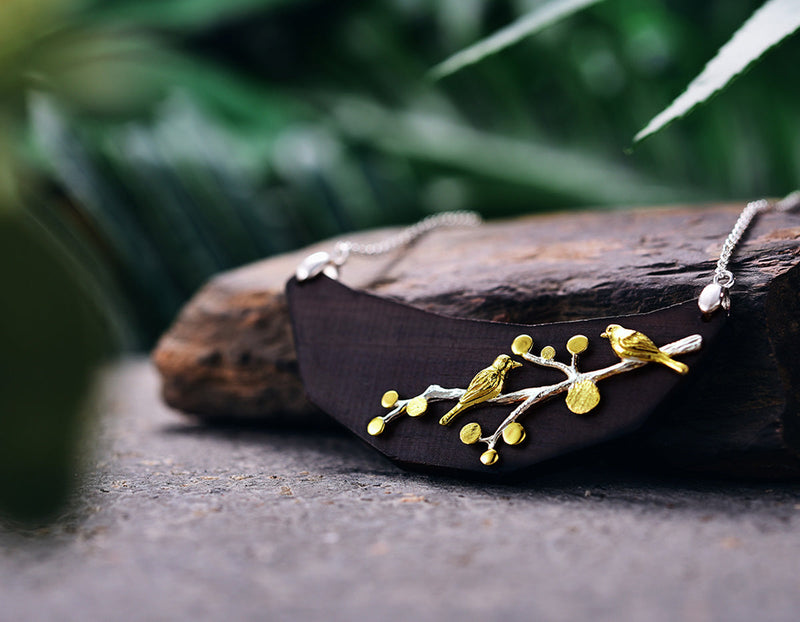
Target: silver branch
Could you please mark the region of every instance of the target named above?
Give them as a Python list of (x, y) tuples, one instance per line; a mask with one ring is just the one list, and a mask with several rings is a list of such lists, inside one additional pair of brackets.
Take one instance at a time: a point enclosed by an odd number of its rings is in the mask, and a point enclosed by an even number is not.
[[(484, 402), (499, 404), (518, 404), (490, 436), (480, 436), (478, 424), (470, 424), (479, 433), (468, 440), (462, 435), (462, 441), (470, 443), (486, 443), (487, 449), (481, 458), (486, 464), (492, 464), (497, 458), (495, 447), (504, 434), (513, 424), (519, 428), (518, 419), (535, 405), (580, 386), (593, 388), (596, 383), (609, 377), (635, 370), (649, 363), (645, 360), (623, 359), (617, 363), (594, 371), (580, 372), (578, 365), (580, 351), (567, 346), (572, 356), (569, 364), (554, 360), (552, 348), (544, 348), (543, 353), (550, 350), (547, 356), (531, 354), (532, 340), (526, 336), (519, 336), (514, 343), (511, 349), (526, 361), (538, 366), (556, 369), (566, 376), (561, 382), (543, 386), (531, 387), (499, 395)], [(467, 390), (463, 388), (447, 388), (432, 383), (420, 394), (410, 399), (400, 399), (394, 391), (385, 393), (383, 405), (390, 409), (385, 415), (373, 419), (368, 427), (370, 434), (376, 435), (382, 432), (386, 424), (406, 414), (413, 417), (421, 415), (426, 411), (428, 403), (445, 400), (459, 400)], [(663, 346), (658, 349), (668, 356), (683, 355), (698, 351), (702, 345), (702, 336), (692, 335)], [(526, 341), (524, 351), (519, 350), (518, 341), (524, 337)], [(589, 412), (596, 402), (590, 404), (582, 411), (569, 407), (576, 412)], [(517, 435), (512, 444), (519, 442), (524, 438), (524, 433)]]

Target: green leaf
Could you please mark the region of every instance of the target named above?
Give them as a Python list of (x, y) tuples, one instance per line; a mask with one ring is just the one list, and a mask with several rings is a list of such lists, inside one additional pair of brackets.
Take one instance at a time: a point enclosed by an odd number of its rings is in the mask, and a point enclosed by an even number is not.
[(543, 3), (535, 9), (504, 28), (496, 32), (490, 36), (455, 54), (433, 68), (430, 72), (430, 77), (435, 80), (440, 79), (503, 49), (584, 8), (597, 3), (602, 0), (551, 0)]
[(268, 10), (290, 4), (289, 0), (150, 0), (130, 0), (107, 3), (103, 2), (93, 9), (92, 17), (102, 20), (118, 20), (129, 25), (178, 29), (199, 29), (224, 20), (234, 18), (250, 12)]
[(99, 166), (90, 152), (70, 127), (69, 120), (53, 101), (43, 96), (32, 98), (31, 110), (36, 141), (47, 155), (54, 175), (64, 186), (77, 205), (81, 206), (83, 216), (95, 232), (99, 232), (105, 244), (112, 248), (117, 262), (129, 271), (127, 278), (141, 296), (146, 291), (159, 292), (150, 301), (147, 312), (156, 317), (169, 317), (186, 296), (164, 265), (159, 247), (140, 222), (139, 216), (129, 210), (126, 192), (104, 168)]
[(576, 202), (616, 205), (635, 203), (654, 203), (675, 200), (681, 191), (662, 185), (656, 180), (622, 165), (610, 162), (602, 156), (591, 157), (584, 149), (571, 149), (558, 145), (516, 139), (474, 129), (445, 117), (423, 112), (396, 112), (388, 111), (367, 101), (354, 98), (342, 98), (332, 111), (341, 131), (352, 139), (360, 140), (394, 155), (517, 186), (546, 192)]
[(86, 400), (93, 374), (109, 347), (101, 310), (87, 294), (85, 285), (74, 270), (75, 262), (45, 234), (24, 208), (10, 214), (0, 214), (0, 245), (6, 259), (0, 263), (0, 280), (3, 284), (4, 298), (0, 310), (3, 356), (0, 378), (0, 521), (10, 518), (16, 523), (33, 524), (52, 518), (62, 510), (76, 484), (75, 474), (81, 463), (80, 452), (87, 449), (80, 441), (91, 413)]
[(209, 112), (213, 111), (216, 117), (232, 121), (230, 125), (243, 127), (248, 135), (252, 137), (255, 128), (268, 133), (279, 132), (285, 127), (313, 115), (313, 109), (308, 103), (276, 86), (250, 78), (240, 71), (206, 60), (177, 52), (172, 52), (169, 58), (158, 67), (152, 68), (154, 82), (161, 84), (170, 84), (189, 94), (199, 107)]
[[(677, 118), (684, 115), (724, 87), (734, 78), (769, 49), (780, 42), (800, 27), (800, 3), (796, 0), (768, 0), (760, 9), (756, 11), (723, 47), (704, 69), (689, 85), (686, 90), (664, 110), (653, 118), (633, 139), (637, 142), (658, 131)], [(792, 74), (785, 79), (795, 79)]]

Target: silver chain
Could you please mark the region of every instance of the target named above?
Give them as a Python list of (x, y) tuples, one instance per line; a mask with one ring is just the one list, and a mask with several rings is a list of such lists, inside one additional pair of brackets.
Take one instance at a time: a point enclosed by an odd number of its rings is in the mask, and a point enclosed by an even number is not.
[(727, 269), (728, 264), (733, 253), (740, 240), (752, 221), (758, 214), (770, 210), (772, 205), (767, 199), (761, 199), (760, 200), (749, 202), (741, 212), (734, 226), (724, 242), (717, 263), (713, 278), (713, 282), (726, 289), (731, 287), (735, 280), (732, 272)]
[(395, 235), (377, 242), (364, 244), (343, 240), (336, 242), (333, 253), (321, 252), (315, 253), (306, 258), (297, 268), (296, 276), (299, 281), (308, 280), (322, 273), (332, 278), (338, 278), (338, 269), (346, 262), (350, 255), (374, 256), (384, 254), (401, 247), (407, 246), (425, 234), (436, 229), (446, 227), (473, 227), (479, 225), (482, 221), (480, 215), (475, 212), (467, 211), (451, 211), (428, 216), (414, 224), (403, 229)]
[(698, 303), (702, 312), (709, 315), (721, 307), (728, 310), (730, 306), (729, 291), (735, 281), (735, 277), (728, 267), (732, 255), (752, 221), (760, 214), (769, 211), (787, 212), (800, 206), (800, 191), (795, 191), (778, 201), (774, 203), (764, 199), (749, 202), (742, 211), (732, 229), (723, 244), (715, 270), (712, 283), (705, 287), (700, 296)]
[[(414, 224), (403, 229), (395, 235), (377, 242), (364, 244), (343, 240), (336, 242), (332, 253), (318, 252), (307, 257), (296, 270), (297, 280), (304, 281), (323, 273), (333, 278), (338, 278), (338, 270), (351, 255), (375, 256), (387, 253), (410, 244), (428, 232), (443, 227), (474, 227), (482, 222), (480, 215), (469, 211), (452, 211), (429, 216)], [(765, 199), (749, 202), (741, 212), (733, 228), (724, 241), (711, 283), (704, 288), (698, 300), (698, 305), (704, 314), (709, 315), (721, 307), (728, 311), (730, 307), (729, 291), (736, 280), (728, 266), (732, 256), (749, 226), (759, 214), (770, 211), (786, 212), (800, 207), (800, 189), (773, 203)]]
[(405, 228), (393, 236), (375, 243), (361, 244), (345, 240), (337, 242), (335, 246), (335, 258), (343, 254), (345, 258), (349, 255), (356, 255), (373, 256), (387, 253), (400, 247), (409, 245), (423, 235), (438, 228), (447, 227), (471, 227), (476, 226), (482, 222), (480, 215), (470, 211), (452, 211), (428, 216), (414, 224)]

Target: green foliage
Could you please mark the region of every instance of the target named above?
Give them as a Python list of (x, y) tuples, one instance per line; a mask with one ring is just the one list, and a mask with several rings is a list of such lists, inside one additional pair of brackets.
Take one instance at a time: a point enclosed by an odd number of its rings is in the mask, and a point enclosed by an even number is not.
[(736, 33), (732, 39), (723, 46), (717, 54), (679, 97), (649, 122), (647, 126), (636, 135), (635, 140), (640, 140), (655, 133), (678, 117), (687, 113), (696, 105), (706, 100), (719, 90), (723, 88), (749, 65), (757, 60), (769, 49), (800, 28), (800, 7), (796, 0), (768, 0)]
[(249, 15), (256, 11), (279, 7), (298, 1), (294, 0), (226, 0), (222, 2), (218, 0), (140, 0), (135, 2), (131, 1), (98, 2), (92, 14), (93, 18), (105, 21), (115, 21), (129, 25), (182, 30), (194, 30), (211, 26), (220, 21)]
[(3, 304), (0, 308), (0, 333), (3, 343), (0, 380), (0, 518), (11, 518), (17, 521), (39, 521), (57, 512), (73, 488), (79, 468), (78, 447), (89, 415), (87, 393), (95, 367), (103, 354), (107, 338), (99, 308), (92, 304), (75, 264), (25, 211), (0, 214), (0, 246), (4, 253), (4, 261), (0, 263), (0, 276), (4, 289)]
[[(127, 346), (149, 347), (192, 293), (215, 272), (349, 230), (412, 221), (439, 210), (476, 209), (488, 217), (579, 206), (606, 206), (781, 195), (800, 185), (800, 118), (796, 113), (800, 84), (794, 79), (800, 56), (798, 40), (789, 39), (712, 103), (625, 154), (635, 132), (666, 107), (762, 3), (758, 0), (670, 0), (609, 0), (602, 2), (519, 0), (225, 0), (7, 0), (0, 4), (0, 246), (4, 251), (4, 344), (0, 420), (0, 510), (18, 517), (38, 517), (55, 511), (69, 490), (89, 378), (111, 332)], [(517, 20), (538, 33), (434, 83), (427, 77), (432, 66)], [(756, 57), (765, 44), (747, 49), (745, 60)]]
[[(644, 129), (637, 133), (634, 140), (638, 141), (658, 131), (676, 118), (685, 114), (723, 88), (749, 65), (759, 59), (767, 50), (780, 42), (800, 27), (800, 14), (796, 0), (769, 0), (752, 15), (692, 82), (684, 93), (651, 120)], [(517, 20), (453, 55), (433, 68), (430, 75), (435, 79), (441, 79), (504, 49), (575, 13), (601, 0), (545, 0)]]
[(601, 0), (548, 0), (537, 5), (529, 12), (510, 24), (465, 49), (460, 51), (438, 64), (431, 70), (430, 74), (433, 79), (440, 79), (460, 70), (469, 65), (480, 61), (490, 55), (518, 42), (524, 38), (534, 34), (550, 25), (568, 17), (574, 13), (600, 1)]
[[(562, 207), (659, 203), (782, 194), (798, 185), (800, 120), (793, 112), (800, 88), (792, 78), (800, 52), (796, 40), (789, 40), (718, 99), (626, 155), (633, 134), (669, 103), (759, 5), (757, 0), (719, 0), (700, 4), (686, 0), (608, 0), (602, 3), (522, 0), (412, 1), (237, 0), (226, 4), (195, 0), (97, 2), (70, 19), (70, 30), (92, 31), (102, 41), (110, 31), (132, 38), (111, 55), (121, 76), (134, 76), (135, 94), (97, 99), (94, 87), (52, 89), (34, 105), (33, 126), (43, 173), (57, 180), (67, 199), (46, 214), (71, 243), (80, 239), (104, 268), (91, 268), (117, 309), (124, 309), (140, 345), (151, 344), (189, 294), (214, 272), (352, 229), (410, 221), (440, 209), (476, 209), (489, 217)], [(431, 67), (479, 39), (541, 10), (536, 35), (432, 84), (427, 76)], [(119, 120), (138, 110), (136, 120)]]

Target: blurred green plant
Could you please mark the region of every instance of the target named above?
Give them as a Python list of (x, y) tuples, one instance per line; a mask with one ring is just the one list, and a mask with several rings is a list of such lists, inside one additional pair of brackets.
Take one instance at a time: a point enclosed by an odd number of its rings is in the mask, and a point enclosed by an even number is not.
[(725, 87), (741, 72), (758, 59), (769, 49), (800, 28), (800, 4), (795, 0), (769, 0), (754, 13), (689, 85), (686, 90), (665, 109), (648, 122), (647, 126), (637, 133), (634, 140), (639, 141), (657, 132), (679, 117), (688, 113), (697, 105), (703, 102)]
[[(430, 212), (474, 208), (489, 217), (580, 206), (611, 206), (781, 195), (800, 185), (800, 118), (796, 113), (800, 85), (794, 78), (800, 57), (798, 40), (789, 39), (707, 106), (624, 154), (636, 130), (665, 110), (708, 59), (725, 52), (721, 85), (780, 38), (774, 32), (753, 38), (745, 48), (724, 43), (763, 6), (761, 0), (607, 0), (339, 0), (114, 0), (8, 0), (0, 5), (0, 193), (10, 288), (4, 331), (15, 331), (2, 365), (23, 361), (4, 385), (0, 429), (0, 465), (9, 475), (0, 485), (0, 505), (30, 516), (53, 508), (60, 493), (23, 482), (64, 482), (81, 419), (79, 403), (108, 332), (127, 348), (149, 348), (189, 295), (215, 272), (352, 229), (413, 221)], [(431, 66), (480, 40), (476, 64), (433, 82), (428, 78)], [(692, 84), (678, 114), (709, 94)], [(24, 338), (45, 326), (37, 345)], [(52, 308), (59, 321), (46, 321), (41, 313)], [(771, 0), (764, 7), (785, 6), (789, 0)], [(42, 445), (26, 452), (38, 433)], [(511, 43), (500, 55), (484, 53)]]
[[(581, 1), (394, 0), (378, 3), (361, 0), (239, 0), (223, 3), (194, 0), (145, 1), (121, 0), (86, 4), (88, 23), (159, 40), (158, 60), (139, 68), (149, 92), (164, 95), (135, 122), (76, 111), (55, 94), (36, 99), (32, 124), (44, 169), (64, 193), (70, 214), (80, 214), (80, 235), (98, 252), (124, 296), (121, 306), (140, 346), (151, 344), (183, 301), (214, 272), (351, 229), (411, 221), (433, 211), (458, 208), (477, 209), (489, 217), (573, 206), (643, 204), (780, 194), (798, 185), (798, 120), (793, 111), (800, 87), (787, 78), (797, 64), (798, 46), (791, 40), (714, 103), (625, 156), (634, 132), (665, 107), (703, 64), (758, 7), (758, 0), (672, 1), (639, 0)], [(537, 23), (538, 34), (434, 84), (426, 76), (435, 62), (505, 24), (556, 4), (561, 12)], [(769, 114), (753, 115), (765, 92), (769, 92)], [(63, 210), (49, 215), (50, 221), (64, 220)]]
[[(59, 512), (74, 486), (80, 461), (78, 448), (91, 410), (87, 396), (98, 365), (111, 350), (112, 333), (122, 334), (114, 300), (115, 282), (109, 278), (97, 252), (76, 237), (81, 212), (66, 210), (37, 163), (26, 125), (28, 96), (33, 89), (44, 91), (75, 111), (117, 114), (143, 96), (132, 78), (114, 86), (113, 76), (131, 72), (134, 56), (150, 48), (140, 38), (90, 26), (75, 19), (80, 5), (66, 0), (8, 0), (0, 5), (0, 162), (0, 247), (4, 255), (0, 267), (0, 281), (3, 285), (3, 303), (0, 307), (0, 339), (2, 343), (0, 385), (0, 518), (26, 522), (40, 521)], [(58, 226), (45, 216), (59, 213)]]
[(101, 310), (86, 297), (86, 288), (74, 272), (75, 263), (39, 224), (24, 214), (4, 212), (0, 217), (0, 245), (5, 259), (0, 263), (0, 278), (4, 293), (0, 314), (0, 338), (2, 345), (0, 384), (0, 517), (26, 522), (42, 520), (58, 512), (75, 486), (81, 463), (79, 449), (92, 413), (87, 396), (98, 364), (108, 352), (108, 335)]
[(443, 78), (500, 51), (541, 30), (577, 12), (602, 0), (548, 0), (537, 4), (530, 12), (521, 16), (512, 23), (504, 27), (487, 37), (454, 54), (431, 69), (429, 76), (436, 80)]
[[(658, 131), (677, 118), (685, 114), (723, 88), (741, 72), (758, 59), (769, 49), (800, 28), (800, 6), (796, 0), (767, 0), (739, 29), (680, 96), (650, 121), (645, 128), (637, 133), (634, 140), (638, 141)], [(538, 3), (534, 9), (504, 28), (458, 52), (433, 68), (430, 75), (435, 79), (440, 79), (479, 61), (568, 16), (602, 0), (546, 0)]]

